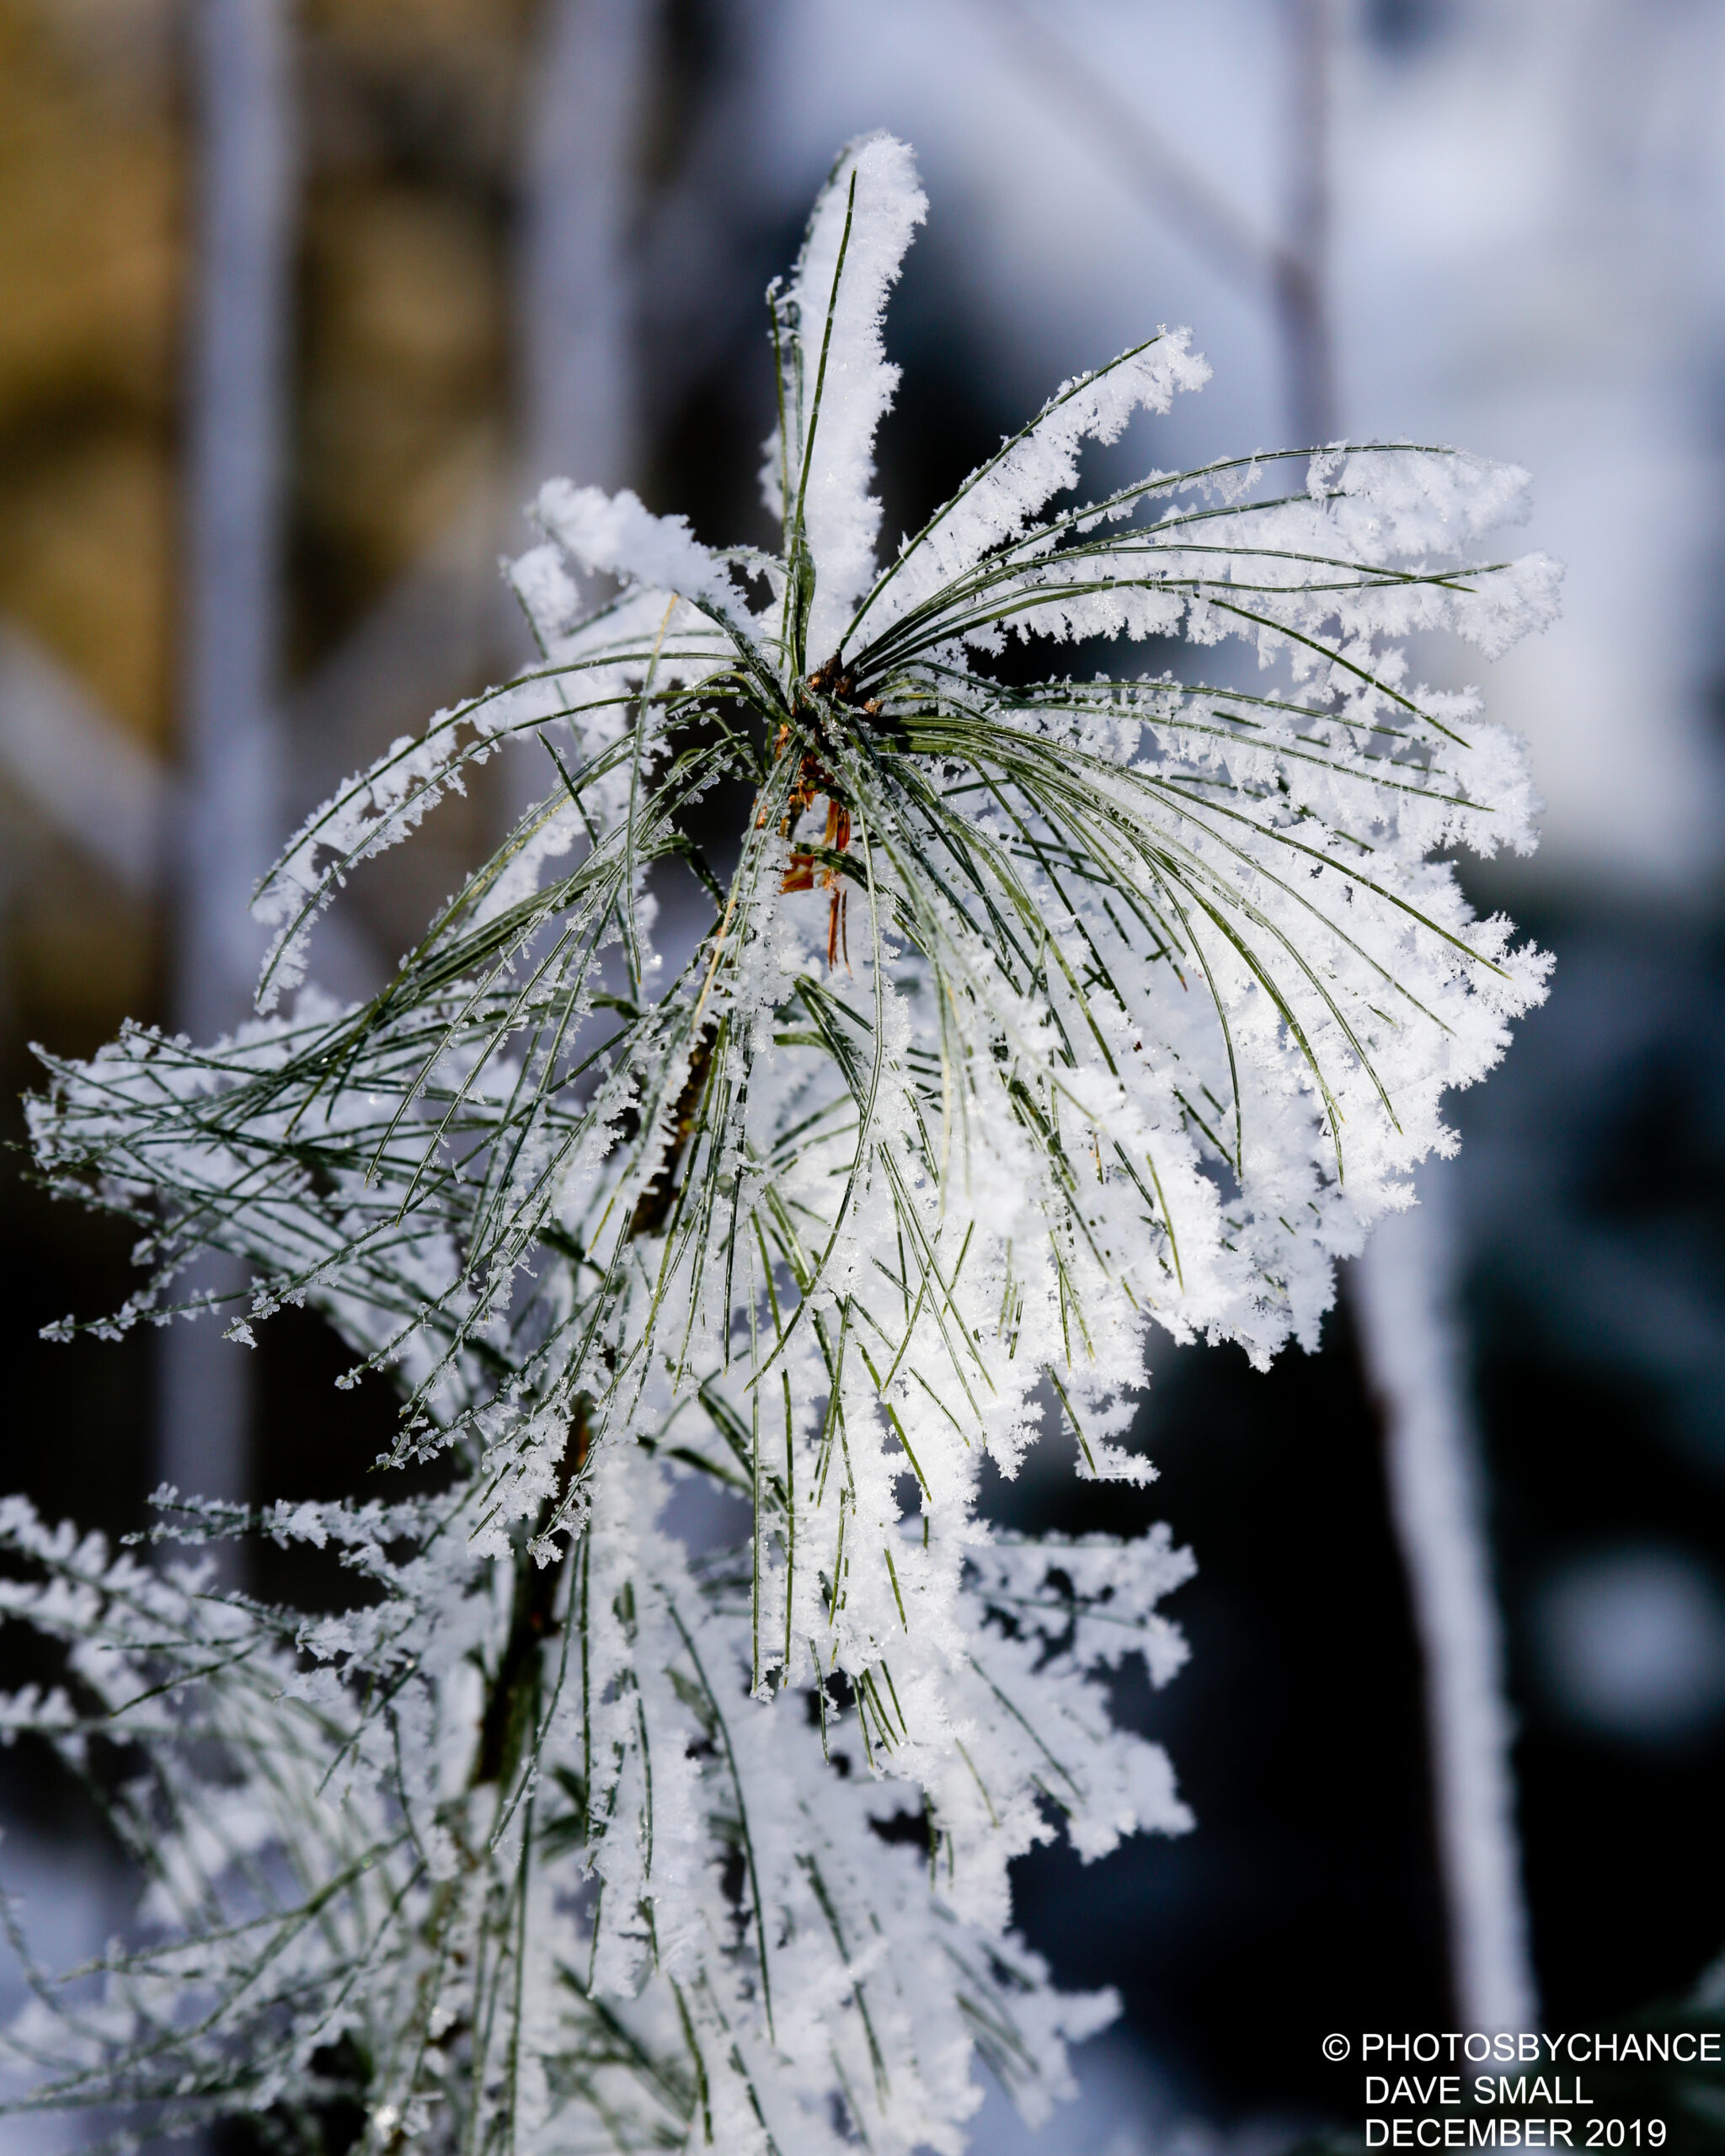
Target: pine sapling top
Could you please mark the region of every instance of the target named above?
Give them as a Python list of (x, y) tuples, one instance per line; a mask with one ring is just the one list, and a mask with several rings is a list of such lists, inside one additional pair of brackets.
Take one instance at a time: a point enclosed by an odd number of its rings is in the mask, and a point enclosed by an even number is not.
[[(33, 1135), (53, 1185), (136, 1219), (151, 1283), (113, 1324), (171, 1317), (174, 1278), (199, 1249), (238, 1252), (254, 1278), (239, 1335), (286, 1301), (313, 1305), (403, 1398), (395, 1457), (439, 1463), (435, 1495), (393, 1500), (356, 1470), (350, 1502), (268, 1506), (256, 1531), (336, 1548), (367, 1592), (336, 1619), (265, 1609), (5, 1510), (0, 1604), (70, 1643), (67, 1689), (8, 1705), (82, 1767), (93, 1729), (135, 1743), (148, 1772), (106, 1798), (151, 1880), (136, 1933), (103, 1962), (100, 2004), (45, 1979), (13, 2036), (34, 2103), (124, 2105), (163, 2125), (245, 2111), (308, 2150), (343, 2100), (378, 2149), (961, 2150), (979, 2052), (1033, 2112), (1067, 2086), (1064, 2046), (1108, 2019), (1112, 1999), (1059, 1994), (1011, 1929), (1008, 1860), (1056, 1833), (1092, 1858), (1131, 1833), (1189, 1825), (1162, 1749), (1112, 1726), (1094, 1673), (1139, 1653), (1160, 1684), (1185, 1651), (1157, 1605), (1192, 1568), (1167, 1536), (1030, 1541), (991, 1530), (976, 1511), (984, 1455), (1010, 1476), (1047, 1417), (1087, 1477), (1148, 1479), (1125, 1435), (1151, 1331), (1241, 1342), (1256, 1362), (1319, 1331), (1335, 1268), (1450, 1134), (1441, 1096), (1484, 1075), (1542, 987), (1546, 961), (1468, 909), (1444, 851), (1530, 847), (1531, 798), (1518, 748), (1465, 696), (1420, 686), (1401, 641), (1446, 631), (1492, 656), (1554, 609), (1552, 565), (1480, 556), (1488, 531), (1520, 513), (1525, 478), (1448, 449), (1373, 442), (1226, 460), (1077, 497), (1081, 455), (1207, 378), (1183, 332), (1162, 331), (1071, 382), (884, 558), (872, 444), (895, 387), (881, 316), (925, 204), (907, 149), (876, 136), (841, 153), (770, 312), (779, 418), (762, 472), (782, 547), (709, 549), (681, 520), (559, 479), (537, 498), (543, 539), (510, 572), (543, 655), (521, 678), (443, 713), (347, 784), (295, 836), (256, 901), (277, 931), (253, 1024), (211, 1046), (134, 1027), (88, 1064), (54, 1059)], [(554, 780), (368, 1003), (342, 1009), (302, 981), (315, 921), (358, 864), (407, 837), (467, 768), (527, 739), (544, 744)], [(672, 1484), (693, 1474), (740, 1499), (737, 1546), (695, 1556), (660, 1520)], [(740, 777), (751, 802), (728, 873), (701, 857), (697, 804)], [(689, 876), (712, 916), (686, 956), (656, 933), (667, 878)], [(1189, 665), (1131, 677), (1134, 641), (1184, 638)], [(238, 1523), (171, 1498), (166, 1518), (191, 1540)], [(1033, 686), (995, 663), (1011, 642), (1046, 661)], [(1061, 671), (1116, 638), (1114, 675)]]

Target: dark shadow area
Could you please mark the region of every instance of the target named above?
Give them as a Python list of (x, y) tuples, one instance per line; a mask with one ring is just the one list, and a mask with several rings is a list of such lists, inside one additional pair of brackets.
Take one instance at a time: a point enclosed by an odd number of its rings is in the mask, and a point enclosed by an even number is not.
[(1060, 1438), (1032, 1482), (996, 1487), (990, 1509), (1001, 1520), (1071, 1533), (1130, 1533), (1163, 1518), (1198, 1554), (1199, 1574), (1168, 1604), (1194, 1649), (1188, 1669), (1156, 1694), (1135, 1661), (1114, 1694), (1122, 1720), (1167, 1747), (1198, 1828), (1180, 1839), (1144, 1838), (1087, 1867), (1063, 1848), (1039, 1850), (1014, 1867), (1020, 1921), (1066, 1983), (1118, 1985), (1131, 2025), (1188, 2101), (1210, 2116), (1323, 2109), (1336, 2095), (1317, 2045), (1329, 2027), (1433, 2025), (1446, 2011), (1442, 1921), (1431, 1842), (1418, 1651), (1388, 1523), (1378, 1438), (1343, 1313), (1328, 1320), (1323, 1353), (1289, 1352), (1261, 1376), (1234, 1349), (1167, 1349), (1159, 1357), (1135, 1441), (1162, 1471), (1146, 1492), (1070, 1480)]

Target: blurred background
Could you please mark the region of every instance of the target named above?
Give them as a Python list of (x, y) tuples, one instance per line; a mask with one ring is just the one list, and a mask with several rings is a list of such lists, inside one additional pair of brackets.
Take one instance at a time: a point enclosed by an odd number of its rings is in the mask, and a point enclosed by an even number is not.
[[(1232, 1350), (1162, 1353), (1138, 1436), (1163, 1474), (1142, 1494), (1079, 1486), (1055, 1460), (991, 1498), (1000, 1518), (1077, 1530), (1168, 1518), (1201, 1567), (1177, 1603), (1194, 1659), (1164, 1694), (1127, 1676), (1117, 1707), (1167, 1743), (1199, 1828), (1089, 1867), (1046, 1852), (1019, 1867), (1023, 1924), (1066, 1983), (1119, 1986), (1125, 2019), (1083, 2063), (1084, 2101), (1029, 2148), (1279, 2147), (1302, 2125), (1348, 2116), (1356, 2087), (1319, 2057), (1328, 2030), (1609, 2022), (1688, 1995), (1725, 1948), (1725, 910), (1720, 831), (1725, 680), (1725, 5), (1719, 0), (0, 0), (0, 1041), (6, 1138), (19, 1138), (32, 1043), (88, 1054), (130, 1016), (213, 1034), (243, 1012), (249, 882), (335, 779), (528, 654), (496, 574), (540, 477), (630, 485), (716, 543), (769, 537), (755, 478), (772, 399), (761, 297), (841, 140), (884, 125), (916, 145), (932, 205), (887, 327), (905, 382), (881, 443), (889, 533), (913, 525), (1060, 380), (1167, 322), (1191, 324), (1215, 380), (1130, 446), (1160, 466), (1344, 433), (1461, 443), (1535, 472), (1536, 542), (1569, 564), (1562, 626), (1483, 674), (1493, 713), (1526, 736), (1548, 814), (1536, 858), (1465, 869), (1481, 910), (1506, 909), (1557, 957), (1553, 990), (1494, 1078), (1455, 1105), (1463, 1149), (1344, 1290), (1322, 1348), (1257, 1377)], [(14, 1144), (3, 1158), (4, 1485), (112, 1532), (135, 1529), (159, 1479), (253, 1497), (348, 1489), (379, 1448), (389, 1401), (332, 1389), (345, 1358), (309, 1317), (278, 1315), (250, 1355), (206, 1326), (48, 1347), (40, 1324), (115, 1307), (132, 1288), (126, 1235), (34, 1193)], [(0, 1755), (1, 1873), (29, 1893), (48, 1959), (99, 1939), (124, 1903), (93, 1822), (24, 1755)], [(321, 952), (324, 979), (350, 993), (377, 979), (512, 805), (497, 770), (350, 894)], [(260, 1593), (328, 1593), (267, 1549), (248, 1560)], [(1479, 674), (1434, 649), (1418, 670), (1446, 684)], [(975, 2146), (1021, 2145), (992, 2103)]]

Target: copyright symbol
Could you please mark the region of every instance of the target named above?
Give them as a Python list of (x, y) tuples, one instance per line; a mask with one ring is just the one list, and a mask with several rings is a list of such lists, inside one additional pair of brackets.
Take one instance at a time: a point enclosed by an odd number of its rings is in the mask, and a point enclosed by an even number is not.
[(1348, 2058), (1351, 2048), (1349, 2038), (1345, 2034), (1335, 2033), (1323, 2039), (1322, 2050), (1327, 2061), (1338, 2062)]

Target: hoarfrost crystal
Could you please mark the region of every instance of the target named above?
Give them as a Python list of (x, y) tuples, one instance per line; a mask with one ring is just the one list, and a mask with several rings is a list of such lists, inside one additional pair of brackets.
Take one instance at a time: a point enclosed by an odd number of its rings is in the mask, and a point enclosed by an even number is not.
[[(1241, 1342), (1256, 1362), (1317, 1332), (1334, 1272), (1446, 1133), (1440, 1097), (1484, 1074), (1542, 986), (1546, 962), (1470, 911), (1439, 850), (1530, 845), (1522, 762), (1472, 698), (1418, 686), (1396, 640), (1445, 630), (1492, 654), (1553, 609), (1550, 564), (1474, 558), (1486, 530), (1518, 512), (1524, 478), (1449, 451), (1377, 443), (1227, 461), (1074, 499), (1081, 453), (1206, 378), (1183, 334), (1163, 331), (1055, 398), (883, 563), (871, 456), (894, 387), (881, 312), (925, 204), (904, 146), (875, 136), (838, 159), (791, 280), (769, 295), (781, 416), (765, 470), (782, 552), (713, 551), (636, 500), (556, 480), (538, 498), (543, 540), (511, 572), (543, 662), (398, 744), (306, 824), (259, 894), (276, 935), (254, 1024), (210, 1049), (134, 1027), (88, 1064), (54, 1061), (34, 1140), (57, 1185), (137, 1219), (153, 1284), (114, 1323), (168, 1318), (173, 1278), (211, 1245), (248, 1261), (253, 1324), (287, 1300), (312, 1304), (405, 1399), (397, 1454), (438, 1463), (435, 1496), (267, 1509), (257, 1530), (335, 1549), (366, 1590), (341, 1617), (300, 1620), (3, 1511), (0, 1602), (71, 1646), (66, 1689), (8, 1706), (80, 1766), (96, 1730), (135, 1743), (148, 1769), (109, 1799), (152, 1881), (134, 1939), (107, 1957), (98, 2002), (45, 1978), (13, 2037), (40, 2103), (121, 2104), (165, 2124), (248, 2110), (307, 2148), (337, 2097), (362, 2106), (374, 2148), (960, 2150), (980, 2054), (1033, 2113), (1068, 2086), (1064, 2048), (1109, 2018), (1109, 1998), (1061, 1996), (1011, 1930), (1010, 1860), (1058, 1832), (1085, 1857), (1189, 1822), (1162, 1750), (1111, 1726), (1098, 1675), (1137, 1652), (1160, 1684), (1184, 1653), (1159, 1604), (1191, 1569), (1166, 1534), (1059, 1545), (991, 1532), (977, 1511), (984, 1455), (1011, 1476), (1049, 1411), (1088, 1477), (1147, 1479), (1126, 1444), (1150, 1331)], [(339, 1009), (300, 984), (314, 922), (356, 864), (407, 836), (467, 767), (526, 736), (546, 744), (557, 779), (368, 1005)], [(1007, 686), (994, 660), (1010, 638), (1089, 659), (1097, 638), (1156, 637), (1194, 648), (1188, 672)], [(674, 1485), (693, 1476), (737, 1500), (738, 1546), (694, 1555), (663, 1519)], [(655, 949), (656, 894), (686, 871), (712, 893), (713, 925), (680, 969)], [(715, 876), (691, 836), (703, 796), (741, 776), (754, 796), (732, 872)], [(171, 1500), (165, 1519), (192, 1540), (239, 1523)]]

